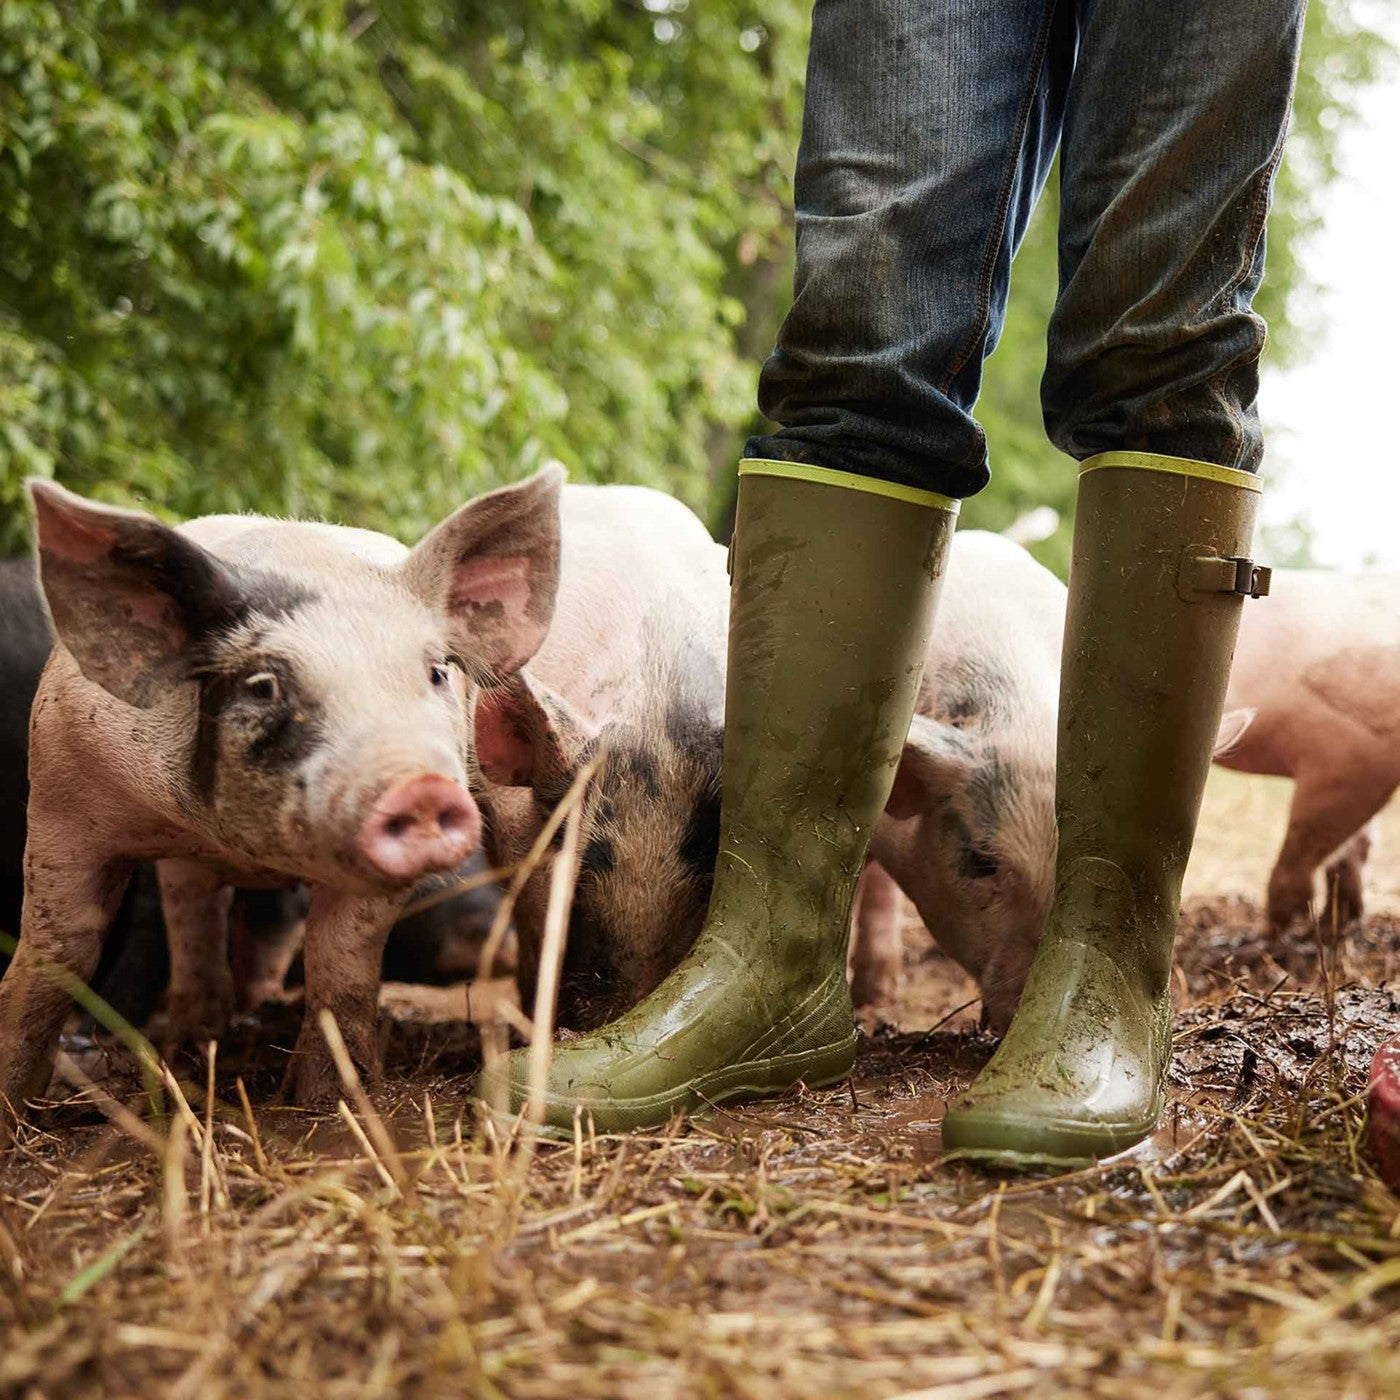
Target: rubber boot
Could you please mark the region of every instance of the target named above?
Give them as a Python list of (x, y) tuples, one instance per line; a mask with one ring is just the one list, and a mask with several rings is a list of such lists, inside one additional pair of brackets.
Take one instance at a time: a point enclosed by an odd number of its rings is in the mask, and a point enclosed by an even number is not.
[(1223, 706), (1243, 598), (1267, 593), (1268, 572), (1247, 560), (1260, 488), (1257, 478), (1239, 471), (1155, 454), (1111, 452), (1087, 460), (1080, 478), (1062, 672), (1057, 771), (1058, 848), (1056, 889), (1045, 931), (1011, 1027), (996, 1054), (943, 1120), (944, 1147), (1005, 1166), (1081, 1164), (1125, 1150), (1152, 1132), (1163, 1106), (1171, 1023), (1169, 985), (1181, 887)]
[[(742, 463), (734, 540), (719, 854), (707, 920), (689, 955), (659, 987), (626, 1015), (595, 1033), (555, 1047), (546, 1093), (544, 1127), (572, 1132), (576, 1113), (604, 1132), (642, 1127), (721, 1101), (838, 1081), (852, 1068), (857, 1040), (845, 971), (851, 904), (873, 828), (888, 797), (918, 692), (958, 503), (943, 496), (806, 465), (750, 460)], [(527, 1060), (523, 1052), (508, 1057), (506, 1074), (483, 1074), (478, 1093), (490, 1105), (518, 1110), (526, 1098)]]

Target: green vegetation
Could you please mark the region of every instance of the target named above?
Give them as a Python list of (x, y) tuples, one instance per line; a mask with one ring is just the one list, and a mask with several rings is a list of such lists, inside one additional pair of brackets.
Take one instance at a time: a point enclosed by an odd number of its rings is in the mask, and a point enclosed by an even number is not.
[[(788, 183), (799, 122), (808, 7), (797, 0), (639, 0), (489, 0), (470, 6), (423, 0), (349, 6), (329, 0), (236, 0), (215, 7), (116, 0), (0, 0), (0, 547), (22, 545), (21, 478), (37, 471), (109, 499), (149, 503), (178, 516), (234, 508), (329, 515), (412, 535), (464, 496), (559, 456), (579, 479), (639, 481), (670, 488), (707, 513), (722, 509), (734, 454), (752, 420), (753, 380), (788, 295)], [(1054, 261), (1049, 225), (1040, 219), (1020, 260), (1011, 325), (991, 368), (983, 412), (995, 444), (996, 484), (968, 510), (971, 523), (1001, 525), (1030, 503), (1067, 504), (1072, 474), (1041, 438), (1035, 392)], [(1349, 94), (1372, 73), (1376, 44), (1354, 25), (1347, 0), (1314, 4), (1295, 141), (1275, 218), (1268, 309), (1287, 348), (1297, 238), (1314, 217)]]

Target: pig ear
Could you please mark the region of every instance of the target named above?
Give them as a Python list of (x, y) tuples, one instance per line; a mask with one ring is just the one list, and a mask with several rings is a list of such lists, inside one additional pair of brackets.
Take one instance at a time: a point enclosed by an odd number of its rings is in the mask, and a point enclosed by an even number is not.
[(475, 714), (475, 747), (478, 766), (489, 781), (502, 786), (548, 787), (575, 770), (588, 743), (596, 736), (596, 729), (555, 693), (521, 670), (503, 685), (478, 690)]
[(971, 767), (965, 742), (958, 730), (917, 713), (912, 719), (908, 738), (900, 758), (890, 796), (885, 807), (886, 813), (898, 821), (940, 808), (954, 788), (966, 785)]
[(452, 644), (466, 656), (480, 661), (495, 675), (512, 674), (535, 654), (544, 639), (553, 615), (559, 576), (560, 537), (559, 496), (564, 479), (563, 469), (554, 463), (520, 484), (494, 491), (473, 500), (438, 525), (413, 550), (403, 566), (409, 585), (432, 606), (443, 608), (449, 616)]
[(1213, 750), (1213, 758), (1220, 758), (1228, 754), (1239, 744), (1257, 716), (1257, 708), (1250, 707), (1231, 710), (1224, 714), (1219, 727)]
[(210, 629), (231, 622), (236, 609), (237, 590), (219, 562), (194, 542), (145, 513), (96, 504), (43, 480), (27, 483), (33, 508), (40, 580), (57, 637), (76, 660), (84, 675), (127, 703), (143, 707), (154, 703), (162, 687), (183, 679), (190, 648)]

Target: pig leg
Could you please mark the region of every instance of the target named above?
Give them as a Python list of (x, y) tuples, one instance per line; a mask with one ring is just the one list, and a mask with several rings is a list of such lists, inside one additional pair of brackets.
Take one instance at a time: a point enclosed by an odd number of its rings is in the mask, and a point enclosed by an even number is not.
[(202, 1047), (225, 1031), (234, 1009), (234, 991), (228, 953), (228, 912), (233, 892), (212, 869), (198, 861), (169, 859), (157, 862), (157, 875), (170, 950), (171, 972), (168, 1002), (171, 1043)]
[(897, 998), (902, 968), (901, 897), (899, 888), (883, 866), (872, 860), (866, 863), (858, 887), (849, 968), (853, 1002), (857, 1008), (890, 1004)]
[(318, 1106), (333, 1102), (340, 1092), (340, 1079), (318, 1020), (322, 1009), (333, 1014), (350, 1055), (362, 1078), (372, 1084), (380, 1077), (378, 998), (384, 945), (391, 927), (407, 900), (405, 895), (360, 897), (319, 886), (313, 889), (304, 947), (305, 977), (304, 1020), (283, 1088), (293, 1102), (305, 1106)]
[(1287, 833), (1268, 885), (1268, 915), (1270, 930), (1278, 933), (1296, 919), (1307, 915), (1312, 900), (1314, 875), (1319, 865), (1364, 825), (1387, 803), (1395, 787), (1385, 775), (1371, 776), (1351, 768), (1341, 770), (1331, 766), (1316, 770), (1302, 770), (1296, 779)]
[(1326, 868), (1326, 902), (1325, 916), (1339, 931), (1360, 920), (1364, 912), (1363, 882), (1365, 866), (1372, 849), (1375, 826), (1373, 821), (1352, 837), (1328, 862)]
[(304, 924), (286, 891), (244, 891), (235, 897), (230, 914), (230, 961), (238, 1010), (251, 1012), (268, 1003), (287, 1002), (296, 999), (285, 988), (287, 974), (302, 944)]
[(51, 969), (60, 968), (85, 983), (96, 971), (103, 937), (117, 910), (130, 874), (130, 866), (122, 862), (79, 860), (71, 853), (83, 850), (82, 834), (65, 825), (49, 825), (31, 811), (25, 866), (25, 894), (19, 947), (0, 985), (0, 1143), (6, 1139), (28, 1096), (42, 1092), (47, 1086), (62, 1025), (72, 1003), (68, 992), (56, 982)]

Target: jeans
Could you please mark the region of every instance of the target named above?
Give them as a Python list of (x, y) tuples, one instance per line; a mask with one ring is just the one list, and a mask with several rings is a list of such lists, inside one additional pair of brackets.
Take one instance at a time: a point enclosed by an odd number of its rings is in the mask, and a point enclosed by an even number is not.
[(1255, 400), (1265, 326), (1251, 308), (1263, 271), (1265, 219), (1289, 113), (1305, 0), (816, 0), (796, 183), (797, 255), (794, 303), (760, 379), (759, 407), (781, 430), (749, 441), (745, 455), (832, 467), (962, 498), (988, 482), (987, 439), (970, 414), (1004, 319), (1011, 263), (1059, 146), (1060, 153), (1059, 290), (1050, 328), (1041, 404), (1050, 440), (1075, 459), (1114, 449), (1149, 451), (1256, 471), (1263, 451)]

